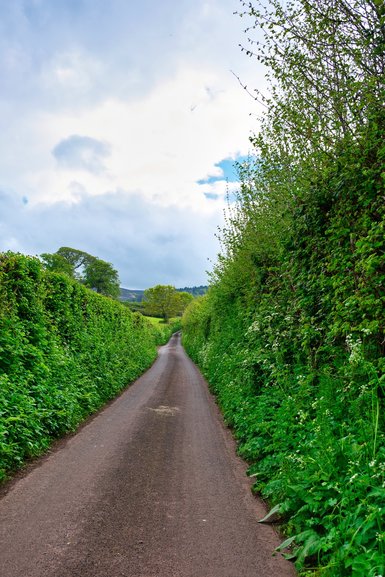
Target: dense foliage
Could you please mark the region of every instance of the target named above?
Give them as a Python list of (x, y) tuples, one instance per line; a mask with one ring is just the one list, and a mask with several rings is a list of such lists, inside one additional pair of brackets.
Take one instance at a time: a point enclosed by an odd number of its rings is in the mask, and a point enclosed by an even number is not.
[(184, 344), (191, 355), (202, 367), (239, 442), (240, 453), (248, 459), (256, 488), (280, 513), (287, 536), (281, 550), (293, 558), (304, 575), (375, 577), (385, 574), (385, 430), (384, 409), (385, 387), (385, 125), (384, 102), (385, 8), (383, 2), (356, 0), (303, 0), (283, 6), (275, 0), (260, 9), (244, 3), (247, 13), (266, 30), (265, 42), (258, 47), (251, 39), (249, 48), (269, 67), (272, 87), (260, 133), (252, 140), (256, 148), (255, 160), (239, 166), (241, 186), (236, 203), (230, 208), (222, 235), (223, 250), (214, 271), (208, 295), (191, 303), (184, 316)]
[(47, 448), (54, 438), (74, 429), (87, 416), (96, 410), (145, 370), (155, 360), (157, 344), (168, 338), (167, 329), (158, 329), (139, 314), (134, 314), (118, 302), (97, 294), (65, 275), (45, 271), (38, 259), (10, 253), (0, 254), (0, 481), (11, 470), (21, 465), (25, 459), (37, 455)]
[(193, 300), (193, 296), (189, 293), (176, 290), (172, 285), (157, 285), (144, 291), (142, 302), (143, 307), (142, 312), (148, 315), (162, 318), (166, 324), (172, 316), (181, 316), (189, 303)]
[(207, 293), (208, 287), (209, 286), (203, 285), (199, 285), (201, 286), (197, 286), (187, 287), (176, 289), (181, 292), (186, 292), (194, 296), (194, 297), (201, 296), (202, 296)]
[(101, 294), (114, 298), (118, 298), (120, 294), (120, 283), (118, 273), (114, 268), (112, 264), (78, 249), (67, 247), (60, 247), (56, 253), (44, 253), (40, 256), (46, 270), (53, 272), (63, 273), (77, 280), (89, 288)]

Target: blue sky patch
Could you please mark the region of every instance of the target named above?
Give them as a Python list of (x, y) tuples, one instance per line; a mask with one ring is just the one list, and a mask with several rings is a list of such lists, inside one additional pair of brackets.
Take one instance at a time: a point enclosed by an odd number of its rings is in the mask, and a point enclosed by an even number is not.
[(218, 181), (226, 180), (229, 182), (238, 182), (238, 177), (236, 169), (234, 166), (235, 162), (241, 162), (248, 159), (246, 156), (240, 156), (235, 159), (231, 158), (226, 158), (215, 164), (215, 166), (220, 168), (223, 174), (220, 176), (209, 176), (208, 178), (199, 180), (197, 184), (211, 184)]
[(219, 195), (215, 193), (205, 192), (204, 195), (207, 199), (212, 200), (217, 200), (219, 197)]

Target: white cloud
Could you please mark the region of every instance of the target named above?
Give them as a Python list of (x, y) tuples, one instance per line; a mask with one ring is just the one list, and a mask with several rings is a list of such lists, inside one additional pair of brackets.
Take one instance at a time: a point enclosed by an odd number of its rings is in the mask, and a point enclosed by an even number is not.
[[(40, 144), (45, 143), (45, 150), (56, 150), (59, 154), (66, 146), (66, 156), (62, 155), (61, 169), (68, 169), (67, 174), (58, 174), (55, 166), (42, 154), (39, 167), (34, 159), (34, 172), (26, 172), (22, 185), (29, 190), (35, 190), (30, 199), (34, 202), (52, 202), (56, 200), (71, 200), (71, 190), (69, 185), (73, 180), (73, 170), (87, 166), (96, 169), (95, 144), (91, 147), (90, 143), (109, 142), (109, 154), (102, 159), (105, 172), (90, 170), (98, 175), (77, 175), (77, 179), (91, 195), (98, 195), (117, 188), (140, 193), (163, 204), (199, 206), (204, 210), (204, 198), (199, 195), (198, 180), (217, 173), (219, 168), (214, 165), (224, 158), (234, 157), (248, 152), (248, 128), (249, 118), (244, 93), (235, 86), (231, 74), (220, 75), (208, 70), (187, 69), (179, 71), (173, 78), (167, 79), (143, 99), (133, 102), (111, 99), (75, 114), (59, 113), (42, 113), (36, 117), (33, 131)], [(74, 134), (83, 135), (82, 155), (79, 148), (80, 144), (70, 140)], [(71, 149), (71, 159), (67, 158)]]
[[(61, 245), (75, 246), (114, 263), (124, 280), (125, 261), (137, 287), (164, 281), (185, 284), (202, 282), (207, 257), (214, 258), (217, 248), (214, 232), (221, 221), (228, 186), (218, 165), (221, 160), (247, 154), (249, 147), (250, 112), (255, 106), (230, 71), (235, 70), (247, 83), (254, 74), (253, 66), (239, 51), (241, 23), (232, 13), (239, 7), (237, 0), (192, 0), (128, 3), (124, 0), (111, 0), (107, 11), (104, 1), (51, 3), (45, 1), (30, 3), (15, 0), (11, 5), (0, 0), (3, 21), (0, 25), (0, 70), (5, 88), (0, 96), (0, 189), (4, 190), (8, 205), (13, 197), (19, 208), (0, 214), (0, 239), (3, 247), (30, 253), (53, 252)], [(28, 206), (22, 204), (22, 197), (28, 197)]]
[[(2, 249), (24, 252), (35, 255), (45, 252), (54, 252), (61, 246), (70, 246), (84, 250), (114, 264), (119, 272), (122, 285), (131, 288), (145, 288), (158, 284), (172, 283), (180, 287), (207, 283), (206, 271), (212, 267), (208, 259), (215, 260), (218, 247), (214, 237), (218, 223), (217, 214), (203, 214), (197, 210), (185, 209), (175, 206), (156, 206), (138, 195), (127, 195), (124, 190), (92, 198), (78, 190), (78, 202), (72, 204), (61, 202), (54, 205), (28, 205), (19, 197), (0, 192), (0, 208), (3, 219), (0, 229), (0, 242)], [(17, 238), (12, 232), (17, 228)]]
[(60, 167), (71, 170), (85, 170), (97, 175), (102, 174), (105, 170), (104, 163), (104, 159), (110, 155), (110, 146), (106, 143), (86, 136), (76, 135), (71, 136), (62, 140), (56, 145), (52, 151), (53, 156), (55, 157)]
[(55, 53), (43, 64), (40, 75), (40, 84), (46, 96), (50, 97), (51, 103), (62, 108), (64, 106), (74, 107), (75, 102), (77, 107), (87, 105), (87, 99), (91, 98), (96, 86), (101, 82), (106, 71), (101, 60), (93, 55), (78, 47), (72, 47), (69, 51)]

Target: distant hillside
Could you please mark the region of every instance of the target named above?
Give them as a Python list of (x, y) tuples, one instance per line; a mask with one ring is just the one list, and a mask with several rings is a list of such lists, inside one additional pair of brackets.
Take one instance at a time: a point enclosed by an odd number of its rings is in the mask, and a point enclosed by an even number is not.
[(191, 294), (195, 297), (205, 295), (208, 290), (208, 286), (204, 286), (202, 285), (200, 286), (178, 288), (177, 291), (182, 292), (186, 292)]
[[(128, 289), (121, 287), (119, 300), (122, 302), (141, 302), (143, 298), (144, 290), (140, 290)], [(182, 292), (187, 292), (191, 294), (195, 297), (203, 295), (207, 292), (208, 288), (209, 287), (201, 285), (201, 286), (186, 287), (182, 288), (178, 288), (177, 291)]]
[(141, 302), (143, 297), (144, 291), (145, 290), (138, 290), (122, 288), (121, 286), (120, 291), (120, 295), (119, 300), (122, 302)]

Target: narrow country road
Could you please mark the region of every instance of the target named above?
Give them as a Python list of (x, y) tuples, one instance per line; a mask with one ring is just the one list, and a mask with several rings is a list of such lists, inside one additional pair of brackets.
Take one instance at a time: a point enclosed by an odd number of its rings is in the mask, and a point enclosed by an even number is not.
[(272, 527), (255, 522), (266, 513), (263, 505), (252, 497), (244, 465), (236, 455), (233, 440), (225, 428), (205, 382), (180, 345), (180, 337), (176, 335), (161, 351), (154, 366), (117, 399), (79, 431), (44, 457), (24, 476), (12, 483), (0, 502), (0, 577), (293, 577), (295, 572), (291, 564), (272, 552), (280, 542)]

